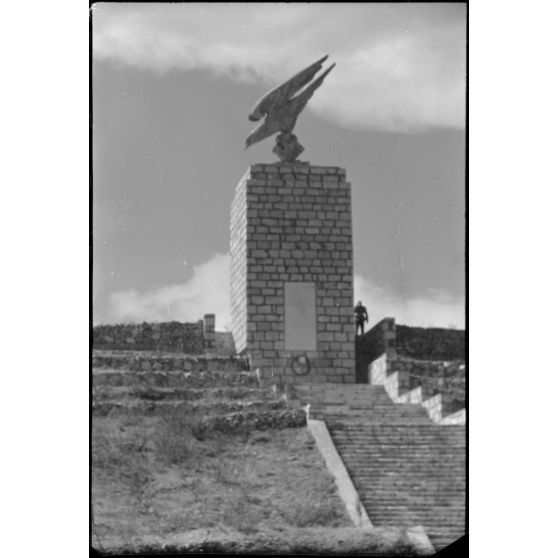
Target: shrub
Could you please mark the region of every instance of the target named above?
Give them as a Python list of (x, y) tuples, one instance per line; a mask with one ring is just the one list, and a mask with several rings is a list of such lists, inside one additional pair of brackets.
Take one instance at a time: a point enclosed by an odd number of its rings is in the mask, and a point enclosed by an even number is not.
[(272, 441), (271, 435), (269, 433), (265, 432), (257, 432), (252, 435), (249, 441), (252, 445), (263, 443), (268, 443)]
[(208, 437), (209, 431), (203, 420), (204, 417), (198, 413), (189, 411), (183, 408), (178, 408), (169, 411), (160, 417), (158, 433), (155, 443), (158, 457), (168, 464), (179, 464), (195, 453), (195, 449), (198, 442), (203, 442)]
[(307, 502), (298, 502), (282, 512), (283, 516), (288, 523), (296, 527), (302, 528), (307, 527), (325, 525), (336, 525), (343, 521), (344, 517), (343, 513), (338, 505), (334, 505), (327, 501), (315, 502), (311, 503)]

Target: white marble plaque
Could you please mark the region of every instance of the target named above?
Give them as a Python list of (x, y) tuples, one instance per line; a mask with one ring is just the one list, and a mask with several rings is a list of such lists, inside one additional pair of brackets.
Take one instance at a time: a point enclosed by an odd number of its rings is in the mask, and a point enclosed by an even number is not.
[(312, 351), (317, 349), (316, 330), (316, 306), (315, 283), (287, 282), (284, 289), (285, 295), (285, 350), (305, 350)]

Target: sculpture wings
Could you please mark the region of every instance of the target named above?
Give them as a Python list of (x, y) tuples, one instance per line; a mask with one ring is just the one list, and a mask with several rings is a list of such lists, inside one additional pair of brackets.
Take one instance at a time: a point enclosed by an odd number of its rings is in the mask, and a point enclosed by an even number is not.
[[(334, 63), (314, 81), (311, 81), (321, 69), (324, 62), (328, 57), (327, 55), (322, 58), (297, 74), (283, 84), (273, 89), (263, 96), (255, 105), (248, 116), (251, 121), (257, 121), (264, 117), (264, 121), (251, 132), (246, 141), (246, 148), (253, 144), (279, 132), (291, 135), (297, 119), (316, 89), (322, 84), (325, 78), (335, 65)], [(307, 85), (309, 85), (296, 96), (294, 95)]]

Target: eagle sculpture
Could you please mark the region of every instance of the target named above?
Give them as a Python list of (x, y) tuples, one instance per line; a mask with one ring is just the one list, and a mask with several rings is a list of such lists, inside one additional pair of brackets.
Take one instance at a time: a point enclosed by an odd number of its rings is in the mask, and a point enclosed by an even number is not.
[[(326, 55), (282, 84), (265, 94), (255, 105), (249, 114), (249, 120), (254, 121), (265, 120), (250, 133), (246, 141), (245, 148), (274, 134), (279, 132), (273, 152), (283, 161), (292, 162), (303, 152), (304, 148), (298, 142), (296, 136), (292, 133), (298, 117), (315, 91), (323, 82), (325, 78), (335, 65), (334, 63), (314, 81), (311, 81), (321, 69), (324, 62), (329, 56)], [(297, 95), (296, 95), (305, 85), (309, 85)]]

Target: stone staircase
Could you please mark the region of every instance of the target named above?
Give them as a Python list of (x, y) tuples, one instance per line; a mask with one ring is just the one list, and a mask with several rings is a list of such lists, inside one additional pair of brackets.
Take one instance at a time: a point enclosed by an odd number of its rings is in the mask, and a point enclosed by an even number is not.
[(436, 549), (442, 548), (465, 533), (465, 431), (462, 425), (444, 426), (433, 423), (425, 407), (412, 403), (394, 403), (383, 385), (343, 384), (303, 384), (295, 386), (295, 399), (287, 402), (259, 384), (256, 372), (249, 371), (245, 360), (240, 358), (196, 357), (125, 352), (94, 351), (92, 377), (93, 417), (125, 413), (137, 413), (156, 416), (170, 413), (192, 413), (211, 418), (213, 428), (229, 431), (242, 426), (258, 429), (302, 427), (306, 424), (307, 414), (301, 407), (310, 403), (309, 418), (325, 421), (335, 444), (373, 524), (379, 527), (412, 527), (422, 524)]
[(384, 386), (391, 399), (396, 403), (416, 403), (423, 406), (432, 420), (439, 424), (466, 424), (466, 371), (465, 364), (461, 361), (424, 361), (406, 358), (390, 357), (384, 354), (371, 363), (369, 370), (370, 381), (373, 385)]
[(423, 526), (436, 549), (442, 549), (465, 533), (466, 448), (464, 425), (441, 425), (433, 423), (424, 407), (418, 404), (394, 403), (382, 385), (307, 384), (296, 386), (296, 398), (301, 405), (310, 404), (309, 418), (325, 421), (335, 444), (374, 526)]

